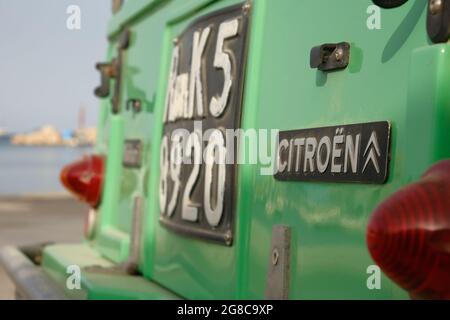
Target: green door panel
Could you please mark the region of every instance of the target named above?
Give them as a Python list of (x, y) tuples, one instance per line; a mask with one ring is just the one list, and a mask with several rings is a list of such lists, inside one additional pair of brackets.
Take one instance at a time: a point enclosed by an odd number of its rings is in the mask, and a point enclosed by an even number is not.
[[(263, 298), (268, 267), (272, 226), (278, 223), (292, 226), (292, 260), (290, 286), (290, 299), (350, 299), (407, 298), (384, 276), (381, 290), (368, 290), (366, 268), (373, 263), (366, 248), (365, 237), (366, 223), (373, 208), (388, 195), (407, 182), (404, 161), (398, 154), (403, 152), (407, 138), (404, 134), (408, 78), (412, 49), (427, 45), (424, 23), (424, 6), (418, 7), (411, 3), (395, 10), (383, 11), (381, 30), (370, 31), (365, 26), (369, 1), (329, 1), (324, 12), (321, 1), (287, 1), (264, 1), (265, 18), (257, 48), (251, 47), (249, 70), (258, 70), (258, 86), (250, 91), (247, 87), (243, 123), (244, 127), (269, 128), (287, 130), (386, 120), (391, 121), (392, 133), (390, 176), (386, 185), (373, 185), (295, 182), (278, 182), (271, 176), (260, 176), (258, 166), (241, 166), (241, 177), (240, 192), (241, 198), (238, 216), (246, 218), (248, 224), (245, 233), (251, 235), (244, 255), (246, 267), (241, 284), (246, 298)], [(315, 45), (345, 41), (351, 44), (351, 62), (346, 70), (326, 74), (309, 67), (309, 51)], [(396, 48), (389, 48), (390, 39), (409, 11), (421, 9), (417, 24), (397, 32), (397, 41), (405, 42)], [(253, 53), (260, 56), (254, 59)], [(256, 60), (258, 65), (251, 65)]]

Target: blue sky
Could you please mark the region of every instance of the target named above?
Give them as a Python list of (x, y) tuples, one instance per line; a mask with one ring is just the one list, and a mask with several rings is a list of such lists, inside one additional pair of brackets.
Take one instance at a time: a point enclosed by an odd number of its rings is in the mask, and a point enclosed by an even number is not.
[[(111, 0), (0, 0), (0, 37), (1, 41), (0, 60), (0, 127), (13, 132), (28, 131), (46, 124), (54, 125), (60, 129), (73, 128), (77, 126), (78, 113), (81, 106), (85, 106), (87, 125), (96, 125), (98, 106), (98, 100), (93, 94), (93, 89), (100, 83), (100, 77), (94, 67), (96, 62), (103, 61), (106, 55), (106, 27), (111, 14)], [(66, 26), (67, 15), (66, 10), (69, 5), (78, 5), (81, 10), (81, 30), (69, 30)]]

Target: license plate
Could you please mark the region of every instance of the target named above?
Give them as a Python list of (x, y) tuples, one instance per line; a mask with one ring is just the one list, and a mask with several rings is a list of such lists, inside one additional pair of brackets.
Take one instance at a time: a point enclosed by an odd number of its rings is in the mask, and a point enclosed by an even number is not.
[[(228, 144), (225, 135), (227, 129), (237, 129), (240, 125), (248, 23), (248, 11), (244, 5), (239, 5), (204, 16), (194, 22), (178, 38), (174, 40), (164, 116), (164, 126), (160, 154), (160, 221), (162, 225), (176, 232), (191, 236), (215, 241), (228, 245), (232, 245), (235, 204), (235, 160), (231, 163), (222, 161), (223, 151), (228, 154), (232, 150), (235, 158), (237, 148), (236, 143)], [(217, 159), (217, 161), (204, 161), (207, 159)]]

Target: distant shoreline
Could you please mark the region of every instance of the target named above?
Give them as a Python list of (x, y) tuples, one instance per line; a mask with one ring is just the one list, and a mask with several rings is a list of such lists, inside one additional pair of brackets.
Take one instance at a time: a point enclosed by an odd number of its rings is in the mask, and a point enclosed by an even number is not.
[(51, 125), (46, 125), (29, 133), (15, 134), (3, 132), (8, 135), (11, 145), (30, 146), (67, 146), (71, 147), (86, 146), (91, 146), (95, 144), (96, 138), (96, 127), (86, 128), (81, 128), (73, 130), (66, 130), (61, 132)]
[(10, 139), (5, 139), (4, 137), (0, 137), (0, 147), (4, 146), (22, 148), (66, 148), (70, 149), (77, 148), (91, 148), (95, 146), (93, 144), (73, 145), (62, 144), (48, 145), (33, 145), (15, 144), (11, 143)]

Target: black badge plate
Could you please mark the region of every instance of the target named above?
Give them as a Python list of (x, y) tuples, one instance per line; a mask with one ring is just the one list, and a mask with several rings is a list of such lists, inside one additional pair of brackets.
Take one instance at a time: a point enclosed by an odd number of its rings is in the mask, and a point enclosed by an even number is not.
[(391, 126), (388, 121), (316, 128), (280, 132), (278, 140), (276, 173), (275, 178), (282, 181), (311, 181), (346, 182), (383, 184), (387, 180), (388, 174), (390, 135)]

